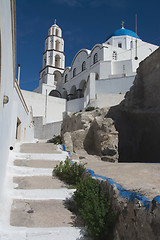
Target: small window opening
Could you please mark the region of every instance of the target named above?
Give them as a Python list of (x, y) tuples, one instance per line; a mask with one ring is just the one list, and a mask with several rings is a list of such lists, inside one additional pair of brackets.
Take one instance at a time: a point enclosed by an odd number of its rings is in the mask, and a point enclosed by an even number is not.
[(121, 48), (122, 48), (122, 43), (118, 43), (118, 47)]

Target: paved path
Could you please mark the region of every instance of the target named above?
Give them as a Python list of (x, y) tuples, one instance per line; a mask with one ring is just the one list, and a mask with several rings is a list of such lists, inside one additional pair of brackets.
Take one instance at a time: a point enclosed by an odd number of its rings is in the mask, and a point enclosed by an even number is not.
[(33, 143), (31, 144), (24, 144), (20, 146), (20, 151), (15, 153), (13, 157), (10, 159), (8, 176), (9, 176), (9, 181), (8, 186), (14, 186), (9, 190), (10, 206), (11, 204), (10, 215), (10, 219), (8, 216), (8, 225), (4, 225), (4, 228), (0, 230), (0, 239), (15, 240), (79, 240), (85, 239), (82, 234), (83, 230), (79, 227), (75, 226), (75, 216), (66, 208), (64, 203), (66, 198), (70, 198), (75, 190), (67, 188), (69, 187), (56, 178), (52, 176), (52, 171), (56, 164), (66, 159), (67, 153), (57, 150), (55, 145), (48, 143)]
[(73, 159), (77, 160), (81, 159), (80, 161), (87, 164), (85, 167), (95, 171), (96, 174), (107, 177), (108, 178), (112, 178), (115, 182), (119, 184), (127, 190), (135, 192), (135, 191), (141, 193), (151, 200), (156, 197), (160, 195), (160, 164), (154, 163), (149, 164), (145, 163), (112, 163), (101, 161), (99, 157), (92, 155), (88, 155), (85, 151), (81, 150), (77, 151), (75, 157), (73, 154)]

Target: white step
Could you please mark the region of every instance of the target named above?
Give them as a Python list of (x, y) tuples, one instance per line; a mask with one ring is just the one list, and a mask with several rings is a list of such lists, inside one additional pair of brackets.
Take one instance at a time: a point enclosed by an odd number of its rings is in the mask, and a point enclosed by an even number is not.
[(90, 240), (82, 235), (84, 235), (84, 231), (82, 228), (72, 227), (66, 227), (46, 228), (32, 228), (14, 227), (9, 227), (6, 233), (4, 229), (4, 231), (0, 231), (0, 239), (5, 240), (81, 240)]
[(13, 176), (52, 176), (52, 173), (53, 169), (51, 168), (34, 168), (17, 166), (13, 166), (11, 167), (10, 168), (10, 174), (11, 172)]
[(68, 155), (68, 153), (66, 152), (62, 152), (58, 154), (40, 154), (34, 153), (30, 154), (26, 153), (16, 153), (15, 155), (15, 159), (24, 159), (28, 160), (26, 159), (30, 160), (32, 159), (33, 160), (50, 160), (55, 161), (53, 160), (58, 161), (64, 161)]
[(29, 190), (15, 189), (11, 191), (11, 197), (14, 199), (19, 199), (36, 200), (49, 200), (53, 199), (58, 200), (65, 200), (67, 198), (73, 197), (72, 196), (75, 191), (75, 189), (70, 189), (64, 188), (62, 189), (33, 189)]

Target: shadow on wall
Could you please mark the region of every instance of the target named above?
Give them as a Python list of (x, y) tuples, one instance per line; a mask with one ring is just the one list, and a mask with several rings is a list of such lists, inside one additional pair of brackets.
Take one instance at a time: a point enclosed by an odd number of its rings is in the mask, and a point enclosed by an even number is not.
[(110, 117), (114, 120), (116, 129), (119, 132), (118, 137), (119, 141), (118, 145), (119, 157), (119, 162), (144, 162), (149, 163), (153, 162), (156, 163), (160, 162), (160, 112), (134, 111), (124, 111), (120, 109), (120, 105), (110, 108), (110, 109), (106, 117)]

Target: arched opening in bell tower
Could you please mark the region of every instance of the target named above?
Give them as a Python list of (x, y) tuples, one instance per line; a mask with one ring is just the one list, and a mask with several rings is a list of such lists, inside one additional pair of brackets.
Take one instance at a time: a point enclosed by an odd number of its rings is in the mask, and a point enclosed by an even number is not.
[(59, 50), (59, 41), (57, 39), (55, 42), (55, 49), (58, 50)]
[(55, 67), (59, 67), (58, 68), (60, 67), (60, 57), (61, 56), (57, 55), (55, 57)]
[(56, 34), (54, 35), (58, 36), (59, 35), (59, 31), (60, 30), (56, 29)]
[(43, 72), (42, 77), (42, 83), (45, 83), (46, 74), (47, 73)]
[(54, 82), (58, 83), (59, 81), (60, 83), (61, 77), (61, 73), (59, 71), (55, 71), (54, 74)]

